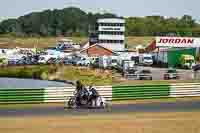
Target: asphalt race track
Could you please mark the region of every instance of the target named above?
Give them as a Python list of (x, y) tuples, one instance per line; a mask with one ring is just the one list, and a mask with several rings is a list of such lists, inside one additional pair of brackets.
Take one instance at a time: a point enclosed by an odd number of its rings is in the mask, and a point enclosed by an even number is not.
[(186, 102), (166, 103), (161, 103), (141, 104), (118, 104), (112, 105), (111, 109), (84, 109), (68, 110), (64, 110), (64, 108), (60, 106), (44, 107), (36, 107), (24, 109), (13, 109), (9, 108), (9, 109), (4, 108), (0, 108), (0, 117), (17, 116), (47, 116), (66, 115), (85, 115), (92, 114), (119, 113), (138, 112), (177, 112), (200, 111), (200, 101), (188, 101)]

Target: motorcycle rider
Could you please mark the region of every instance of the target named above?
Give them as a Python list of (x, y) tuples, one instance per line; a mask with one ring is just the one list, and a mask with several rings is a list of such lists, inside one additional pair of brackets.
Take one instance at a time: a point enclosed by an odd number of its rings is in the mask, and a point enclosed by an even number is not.
[(76, 96), (76, 100), (78, 105), (81, 105), (81, 100), (86, 99), (88, 99), (88, 91), (81, 82), (81, 81), (78, 80), (76, 83), (76, 93), (77, 91)]
[(94, 89), (93, 85), (90, 85), (89, 88), (88, 92), (89, 90), (89, 102), (92, 102), (92, 100), (96, 99), (99, 95), (95, 88)]
[(76, 81), (76, 88), (77, 94), (83, 87), (83, 83), (82, 85), (81, 81), (77, 80), (79, 81)]
[(80, 99), (81, 91), (83, 87), (83, 83), (82, 85), (81, 81), (78, 80), (76, 83), (76, 100), (78, 105), (80, 105)]
[(81, 82), (81, 81), (77, 80), (79, 81), (76, 81), (76, 89), (74, 93), (74, 96), (69, 99), (67, 104), (69, 105), (66, 105), (70, 108), (89, 107), (103, 107), (105, 102), (104, 98), (103, 100), (102, 98), (97, 91), (95, 87), (92, 86), (94, 85), (90, 85), (87, 89)]

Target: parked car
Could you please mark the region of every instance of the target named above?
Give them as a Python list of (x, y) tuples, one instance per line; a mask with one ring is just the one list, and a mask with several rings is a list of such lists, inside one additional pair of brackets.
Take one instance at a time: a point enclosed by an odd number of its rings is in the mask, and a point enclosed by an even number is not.
[(31, 57), (26, 57), (24, 60), (26, 65), (32, 65), (33, 64), (32, 59)]
[(164, 75), (164, 80), (177, 79), (181, 78), (180, 77), (180, 76), (177, 71), (178, 70), (174, 69), (170, 68), (172, 69), (168, 69), (166, 73)]
[(63, 58), (59, 58), (56, 60), (56, 64), (64, 64), (64, 59)]
[(99, 57), (95, 58), (95, 60), (91, 62), (92, 67), (97, 68), (99, 67), (99, 58), (97, 58)]
[(25, 65), (26, 63), (27, 62), (23, 59), (18, 60), (16, 61), (16, 65)]
[(48, 61), (52, 58), (57, 58), (57, 55), (40, 55), (38, 62), (40, 64), (44, 64), (48, 63)]
[(200, 69), (200, 64), (197, 64), (192, 67), (193, 71), (199, 71)]
[(17, 62), (20, 60), (18, 59), (8, 59), (8, 65), (17, 65)]
[(43, 56), (42, 56), (40, 57), (39, 58), (38, 63), (41, 64), (46, 64), (48, 60)]
[(71, 59), (73, 65), (77, 65), (77, 62), (81, 59), (78, 57), (72, 57), (72, 61)]
[(141, 70), (137, 72), (136, 73), (138, 79), (141, 80), (152, 80), (152, 72), (149, 70), (148, 70), (144, 69), (146, 70)]
[(39, 59), (39, 55), (35, 55), (31, 57), (33, 58), (31, 59), (33, 64), (38, 64)]
[(142, 54), (139, 56), (139, 60), (140, 64), (147, 66), (149, 66), (153, 65), (153, 58), (151, 54)]
[(71, 59), (65, 58), (63, 60), (63, 64), (68, 65), (72, 65), (73, 63)]
[(47, 64), (56, 64), (57, 59), (55, 58), (50, 58), (47, 62)]
[(80, 59), (76, 61), (76, 65), (85, 66), (89, 66), (90, 64), (90, 60), (86, 58), (80, 58)]
[(128, 79), (132, 79), (137, 80), (138, 78), (138, 73), (137, 75), (138, 70), (134, 67), (135, 68), (131, 68), (125, 69), (127, 70), (123, 72), (123, 77), (127, 78)]

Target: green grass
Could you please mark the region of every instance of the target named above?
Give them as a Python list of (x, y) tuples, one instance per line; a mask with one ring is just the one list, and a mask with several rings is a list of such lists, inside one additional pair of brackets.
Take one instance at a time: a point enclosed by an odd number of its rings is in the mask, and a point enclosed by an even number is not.
[(112, 85), (162, 85), (174, 83), (199, 83), (200, 81), (198, 80), (151, 80), (153, 81), (145, 80), (147, 81), (143, 80), (142, 81), (140, 80), (141, 81), (135, 80), (127, 80), (125, 81), (113, 80)]
[(146, 46), (150, 43), (152, 42), (155, 37), (150, 37), (146, 36), (142, 37), (128, 36), (130, 37), (126, 37), (126, 43), (128, 44), (128, 48), (134, 48), (138, 45), (141, 45)]
[[(56, 46), (56, 41), (60, 38), (52, 37), (39, 37), (41, 38), (32, 37), (20, 38), (10, 37), (2, 36), (4, 37), (0, 37), (0, 41), (1, 47), (5, 47), (10, 48), (18, 47), (33, 48), (33, 47), (42, 48)], [(87, 42), (87, 37), (64, 37), (70, 39), (74, 41), (74, 43), (82, 43), (80, 44)]]
[(74, 80), (81, 80), (84, 84), (88, 84), (103, 85), (110, 85), (112, 84), (112, 80), (111, 76), (113, 76), (109, 73), (106, 73), (103, 71), (96, 69), (97, 70), (92, 70), (88, 68), (76, 67), (65, 67), (61, 70), (63, 71), (61, 75), (59, 76), (63, 78), (63, 79)]
[[(59, 38), (53, 37), (39, 37), (41, 38), (33, 37), (26, 37), (22, 38), (16, 37), (12, 37), (4, 35), (0, 36), (0, 41), (1, 47), (11, 48), (18, 47), (16, 46), (21, 47), (31, 48), (35, 47), (42, 48), (55, 46), (56, 42), (56, 40)], [(131, 37), (126, 37), (126, 43), (128, 44), (128, 48), (133, 48), (138, 45), (143, 45), (145, 46), (151, 42), (154, 38), (155, 37), (141, 37), (129, 36)], [(76, 43), (84, 44), (88, 41), (88, 37), (64, 37), (72, 40)]]
[(81, 80), (84, 84), (89, 85), (87, 84), (102, 85), (111, 85), (112, 83), (112, 81), (111, 74), (98, 70), (99, 69), (93, 70), (89, 68), (85, 68), (69, 66), (51, 65), (53, 66), (45, 65), (38, 65), (36, 66), (25, 66), (27, 67), (22, 66), (18, 66), (2, 67), (0, 70), (0, 77), (6, 77), (25, 78), (31, 78), (47, 80), (71, 80), (69, 81), (76, 80)]
[[(45, 66), (19, 66), (15, 67), (9, 66), (11, 67), (2, 67), (0, 70), (0, 77), (8, 77), (23, 78), (28, 78), (43, 79), (42, 75), (44, 75), (44, 73), (48, 74), (54, 69), (56, 68)], [(46, 79), (45, 77), (44, 79)]]
[(18, 104), (0, 104), (0, 109), (3, 109), (1, 108), (6, 109), (28, 109), (32, 108), (45, 107), (60, 106), (64, 106), (63, 103), (43, 103), (39, 102), (37, 103), (28, 103), (20, 104), (22, 103)]

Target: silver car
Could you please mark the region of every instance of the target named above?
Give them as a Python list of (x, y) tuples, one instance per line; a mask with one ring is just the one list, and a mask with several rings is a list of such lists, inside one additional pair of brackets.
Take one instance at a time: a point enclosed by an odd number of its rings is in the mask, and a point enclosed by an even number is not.
[(141, 70), (137, 72), (136, 73), (138, 80), (152, 80), (152, 72), (149, 70)]

